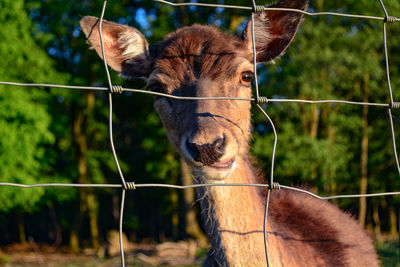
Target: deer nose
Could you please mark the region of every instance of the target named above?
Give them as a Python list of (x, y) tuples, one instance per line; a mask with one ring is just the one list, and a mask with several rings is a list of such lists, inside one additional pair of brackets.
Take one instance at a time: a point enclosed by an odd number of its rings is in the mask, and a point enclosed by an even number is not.
[(203, 144), (200, 145), (193, 142), (189, 141), (189, 139), (186, 140), (186, 148), (189, 153), (195, 161), (200, 162), (206, 165), (211, 165), (216, 162), (224, 155), (225, 149), (225, 137), (221, 137), (223, 138), (218, 138), (211, 143)]

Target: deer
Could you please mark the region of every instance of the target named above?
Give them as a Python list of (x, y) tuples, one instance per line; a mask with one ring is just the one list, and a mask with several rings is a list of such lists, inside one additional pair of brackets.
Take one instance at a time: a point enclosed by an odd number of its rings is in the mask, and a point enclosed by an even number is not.
[[(177, 96), (204, 97), (227, 97), (250, 98), (252, 94), (253, 63), (252, 23), (250, 19), (241, 36), (225, 33), (214, 26), (196, 24), (180, 28), (169, 34), (160, 42), (150, 45), (143, 34), (133, 27), (103, 20), (102, 25), (103, 42), (107, 64), (125, 78), (145, 78), (149, 90)], [(168, 139), (192, 171), (195, 183), (202, 184), (227, 183), (265, 183), (249, 152), (249, 141), (251, 137), (251, 101), (195, 99), (190, 100), (174, 99), (163, 96), (154, 96), (154, 107), (166, 129)], [(329, 202), (290, 190), (271, 190), (268, 218), (265, 228), (268, 247), (268, 264), (273, 266), (379, 266), (379, 261), (371, 239), (351, 216)], [(267, 266), (264, 243), (264, 214), (266, 199), (265, 188), (245, 186), (212, 186), (196, 188), (204, 228), (211, 246), (203, 266)], [(292, 41), (302, 20), (302, 13), (267, 9), (262, 12), (257, 12), (254, 17), (254, 33), (257, 63), (268, 63), (282, 55)], [(92, 49), (103, 59), (99, 30), (99, 18), (85, 15), (79, 23)], [(269, 7), (305, 10), (308, 5), (307, 0), (283, 0)]]

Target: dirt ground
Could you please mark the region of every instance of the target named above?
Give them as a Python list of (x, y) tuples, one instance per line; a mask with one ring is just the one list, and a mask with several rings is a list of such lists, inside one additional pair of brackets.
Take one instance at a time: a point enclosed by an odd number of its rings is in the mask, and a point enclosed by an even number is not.
[[(89, 249), (80, 254), (71, 253), (66, 248), (44, 245), (27, 243), (25, 244), (15, 244), (0, 248), (0, 266), (9, 267), (69, 267), (98, 267), (121, 266), (121, 259), (118, 251), (110, 251), (112, 255), (104, 256), (110, 253), (101, 249), (97, 252)], [(126, 266), (200, 266), (205, 257), (205, 250), (198, 247), (195, 241), (182, 241), (178, 242), (168, 242), (160, 244), (132, 244), (125, 250), (125, 260)]]
[[(16, 244), (0, 247), (0, 267), (11, 267), (104, 267), (117, 267), (121, 266), (121, 260), (119, 252), (119, 248), (113, 245), (113, 250), (106, 251), (106, 247), (97, 251), (89, 249), (85, 250), (81, 254), (71, 253), (67, 248), (31, 243)], [(199, 247), (195, 241), (166, 242), (161, 244), (126, 244), (125, 259), (126, 266), (133, 267), (144, 266), (142, 267), (159, 266), (172, 266), (189, 267), (200, 266), (205, 259), (207, 248)], [(381, 242), (376, 245), (377, 251), (383, 267), (400, 267), (398, 240), (391, 242)], [(106, 253), (111, 254), (105, 257)]]

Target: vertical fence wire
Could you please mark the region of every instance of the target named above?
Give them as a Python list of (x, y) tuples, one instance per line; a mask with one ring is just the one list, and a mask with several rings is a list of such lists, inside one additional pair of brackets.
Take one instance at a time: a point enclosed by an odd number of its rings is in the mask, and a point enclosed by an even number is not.
[[(392, 142), (395, 160), (396, 165), (399, 176), (400, 176), (400, 167), (397, 152), (396, 140), (395, 135), (395, 131), (393, 122), (393, 118), (391, 109), (394, 108), (393, 94), (391, 84), (390, 72), (389, 61), (388, 51), (387, 44), (387, 35), (386, 26), (387, 22), (394, 22), (393, 17), (390, 17), (382, 0), (379, 0), (379, 2), (385, 15), (385, 18), (383, 22), (383, 39), (384, 53), (385, 65), (387, 84), (389, 93), (390, 101), (388, 112), (389, 119), (391, 132)], [(400, 228), (399, 231), (400, 233)]]
[[(255, 18), (257, 8), (256, 1), (252, 0), (253, 6), (253, 10), (251, 14), (251, 32), (253, 59), (253, 65), (254, 81), (256, 96), (256, 104), (257, 108), (261, 110), (268, 120), (269, 120), (274, 131), (274, 145), (272, 154), (272, 158), (274, 158), (277, 139), (277, 137), (274, 125), (270, 118), (264, 111), (259, 104), (259, 90), (258, 86), (257, 63), (257, 53), (256, 49), (255, 30), (255, 21), (254, 16)], [(268, 187), (267, 192), (265, 203), (264, 215), (263, 228), (263, 235), (264, 247), (266, 263), (268, 267), (270, 266), (269, 261), (268, 251), (267, 232), (267, 220), (269, 204), (271, 189), (272, 188)], [(273, 180), (273, 171), (274, 159), (271, 162), (271, 173), (268, 184), (271, 185)]]
[[(394, 22), (393, 17), (390, 17), (382, 0), (378, 0), (385, 15), (385, 18), (383, 22), (383, 41), (384, 51), (385, 65), (387, 84), (389, 93), (390, 101), (388, 110), (388, 114), (390, 126), (392, 141), (393, 151), (398, 174), (400, 175), (400, 168), (397, 151), (395, 132), (392, 113), (392, 108), (396, 107), (393, 100), (393, 94), (391, 84), (390, 73), (389, 60), (387, 43), (387, 39), (386, 22)], [(399, 236), (398, 238), (400, 243), (400, 226), (398, 232)], [(400, 257), (400, 246), (399, 247), (399, 259)]]
[(123, 241), (123, 216), (126, 191), (127, 185), (122, 172), (118, 159), (113, 140), (113, 131), (112, 116), (113, 112), (112, 97), (113, 87), (108, 67), (102, 33), (102, 27), (105, 11), (107, 4), (107, 0), (104, 0), (98, 27), (102, 54), (104, 64), (104, 68), (106, 72), (107, 79), (109, 88), (108, 92), (109, 104), (109, 132), (110, 144), (116, 166), (118, 170), (123, 186), (121, 196), (121, 205), (119, 217), (119, 240), (120, 248), (121, 266), (125, 267), (125, 261)]
[(124, 188), (122, 188), (121, 197), (120, 211), (119, 218), (119, 242), (120, 248), (121, 266), (124, 267), (125, 267), (125, 258), (124, 254), (123, 237), (123, 223), (124, 205), (125, 201), (126, 189)]
[(108, 83), (109, 87), (108, 86), (109, 106), (109, 131), (110, 143), (113, 156), (120, 176), (120, 177), (125, 189), (127, 186), (118, 159), (114, 144), (113, 137), (112, 110), (113, 112), (112, 97), (113, 87), (108, 67), (107, 62), (105, 49), (103, 40), (102, 31), (102, 25), (105, 11), (107, 3), (107, 0), (105, 0), (102, 7), (101, 16), (99, 22), (99, 27), (98, 25), (102, 55)]
[(270, 266), (268, 253), (267, 234), (268, 211), (269, 207), (269, 202), (272, 188), (273, 189), (278, 189), (280, 188), (278, 183), (274, 183), (274, 173), (275, 155), (277, 143), (278, 138), (275, 126), (271, 118), (259, 104), (256, 104), (256, 106), (266, 118), (270, 123), (273, 130), (274, 138), (271, 161), (271, 168), (270, 175), (268, 181), (269, 188), (268, 186), (264, 213), (263, 229), (264, 241), (265, 254), (266, 262), (268, 267)]

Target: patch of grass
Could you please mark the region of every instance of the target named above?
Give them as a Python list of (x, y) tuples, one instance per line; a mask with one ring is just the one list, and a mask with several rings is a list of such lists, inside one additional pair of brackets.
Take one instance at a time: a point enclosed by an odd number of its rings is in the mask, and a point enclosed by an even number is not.
[(381, 264), (381, 266), (386, 267), (400, 267), (400, 265), (399, 244), (396, 242), (380, 242), (375, 245), (375, 246), (377, 250)]
[(5, 254), (0, 250), (0, 264), (5, 264), (11, 261), (11, 257)]
[(205, 259), (207, 255), (207, 253), (209, 249), (207, 248), (205, 248), (199, 247), (196, 252), (196, 257), (199, 258), (203, 258)]

